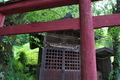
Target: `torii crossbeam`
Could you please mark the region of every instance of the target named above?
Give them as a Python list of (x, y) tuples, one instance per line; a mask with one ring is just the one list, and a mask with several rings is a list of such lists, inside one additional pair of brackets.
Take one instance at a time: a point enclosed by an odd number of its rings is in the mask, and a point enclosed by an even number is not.
[[(113, 26), (120, 25), (119, 19), (120, 15), (120, 14), (107, 15), (103, 16), (97, 16), (92, 18), (91, 3), (91, 1), (96, 1), (94, 0), (57, 0), (27, 0), (23, 1), (16, 3), (5, 5), (0, 6), (0, 35), (6, 35), (26, 33), (39, 32), (49, 31), (64, 30), (72, 29), (77, 30), (75, 29), (80, 29), (81, 38), (80, 42), (81, 41), (80, 45), (81, 45), (81, 54), (82, 59), (81, 66), (82, 70), (81, 74), (82, 74), (81, 80), (97, 80), (96, 71), (96, 60), (95, 56), (94, 39), (94, 30), (92, 29), (97, 28), (103, 27), (110, 26), (108, 27)], [(79, 4), (80, 8), (80, 15), (81, 17), (77, 19), (70, 19), (54, 21), (47, 22), (43, 22), (28, 24), (17, 25), (11, 26), (3, 27), (4, 20), (6, 15), (14, 14), (19, 13), (27, 12), (32, 11), (39, 10), (56, 7), (69, 5), (73, 5), (71, 4)]]
[[(0, 28), (0, 35), (7, 35), (22, 34), (27, 33), (42, 32), (54, 31), (65, 30), (78, 30), (80, 29), (79, 25), (80, 26), (79, 18), (74, 18), (76, 19), (68, 19), (60, 20), (45, 22), (40, 22), (28, 24), (15, 25), (11, 26), (3, 27)], [(120, 14), (114, 14), (110, 15), (98, 16), (93, 17), (93, 25), (94, 29), (105, 27), (109, 27), (118, 26), (120, 25), (120, 21), (119, 20)]]

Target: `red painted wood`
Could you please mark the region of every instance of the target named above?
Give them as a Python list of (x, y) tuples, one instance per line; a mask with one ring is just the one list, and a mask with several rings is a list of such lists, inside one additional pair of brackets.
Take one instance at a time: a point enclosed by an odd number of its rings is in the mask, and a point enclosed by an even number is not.
[[(77, 20), (79, 19), (72, 19), (68, 20), (70, 19), (66, 19), (64, 20), (59, 20), (47, 22), (41, 22), (37, 23), (27, 24), (17, 25), (11, 26), (0, 28), (0, 34), (3, 35), (19, 34), (25, 33), (40, 32), (52, 31), (63, 30), (74, 29), (72, 28), (76, 29), (78, 29), (76, 28), (80, 25), (76, 23), (80, 22)], [(77, 25), (74, 25), (75, 24)]]
[[(80, 29), (79, 24), (79, 18), (75, 18), (77, 19), (70, 19), (60, 20), (47, 22), (43, 22), (28, 24), (17, 25), (4, 27), (2, 28), (0, 28), (0, 35), (4, 35), (19, 34), (28, 33), (37, 32), (41, 32), (52, 31), (65, 30), (69, 30), (71, 29), (76, 30)], [(95, 30), (96, 28), (109, 27), (118, 26), (120, 25), (120, 21), (119, 20), (120, 14), (111, 14), (113, 15), (109, 15), (99, 16), (93, 17), (93, 22), (95, 23), (93, 23)]]
[(112, 15), (107, 15), (101, 16), (93, 17), (93, 23), (94, 21), (93, 25), (94, 23), (94, 28), (108, 27), (119, 26), (120, 24), (120, 14), (110, 14)]
[(0, 13), (0, 27), (3, 27), (5, 18), (5, 15), (4, 15)]
[(79, 0), (80, 12), (80, 22), (81, 24), (80, 29), (81, 27), (80, 32), (80, 37), (81, 37), (80, 41), (81, 49), (80, 48), (81, 52), (81, 80), (97, 80), (97, 75), (96, 62), (95, 51), (95, 47), (94, 42), (95, 44), (94, 37), (94, 31), (93, 24), (92, 15), (91, 4), (91, 0)]
[[(45, 9), (50, 8), (58, 7), (63, 6), (75, 4), (78, 4), (78, 0), (68, 0), (70, 1), (64, 0), (28, 0), (20, 2), (7, 5), (0, 6), (0, 12), (6, 15), (9, 15), (19, 13), (28, 12), (32, 11)], [(91, 0), (94, 1), (98, 1), (96, 0)]]

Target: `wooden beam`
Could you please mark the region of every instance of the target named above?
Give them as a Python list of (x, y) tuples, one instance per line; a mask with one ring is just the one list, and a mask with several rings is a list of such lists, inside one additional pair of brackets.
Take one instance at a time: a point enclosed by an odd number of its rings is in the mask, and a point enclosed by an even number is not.
[(17, 25), (11, 26), (0, 28), (0, 35), (5, 35), (20, 34), (26, 33), (41, 32), (54, 31), (63, 30), (74, 29), (78, 29), (79, 24), (77, 23), (79, 22), (78, 19), (67, 19), (63, 20), (59, 20), (47, 22), (40, 22), (36, 23), (28, 24)]
[[(59, 20), (47, 22), (41, 22), (29, 24), (16, 25), (3, 27), (0, 28), (0, 35), (5, 35), (20, 34), (26, 33), (41, 32), (54, 31), (63, 30), (67, 30), (71, 29), (76, 30), (80, 29), (79, 24), (79, 19), (77, 18), (73, 19), (69, 19)], [(111, 14), (113, 15), (109, 15), (99, 16), (93, 17), (93, 24), (95, 29), (97, 28), (108, 27), (119, 26), (120, 24), (120, 19), (119, 21), (120, 14)]]
[(93, 23), (95, 30), (96, 28), (109, 27), (120, 26), (120, 14), (113, 14), (109, 15), (99, 16), (93, 17)]
[(4, 15), (0, 13), (0, 27), (3, 27), (5, 18), (5, 15)]
[(81, 58), (81, 80), (97, 80), (97, 76), (96, 61), (95, 47), (94, 32), (93, 22), (92, 15), (91, 0), (79, 0), (79, 5), (80, 9), (79, 7), (80, 14), (79, 12), (80, 16), (80, 27), (79, 25), (80, 29), (80, 39), (81, 37), (80, 42), (80, 46), (81, 46), (80, 48), (81, 52), (80, 56), (81, 54), (80, 60)]
[[(7, 4), (7, 5), (0, 6), (0, 11), (2, 14), (9, 15), (19, 13), (21, 13), (33, 11), (45, 9), (57, 7), (69, 5), (78, 4), (78, 0), (68, 0), (70, 1), (66, 0), (27, 0), (20, 2), (11, 4)], [(97, 0), (91, 0), (94, 1), (99, 1)]]

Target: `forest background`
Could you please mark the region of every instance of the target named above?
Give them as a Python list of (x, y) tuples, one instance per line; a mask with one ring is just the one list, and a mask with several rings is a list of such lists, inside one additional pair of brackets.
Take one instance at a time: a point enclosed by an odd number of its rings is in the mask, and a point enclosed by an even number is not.
[[(39, 77), (37, 76), (36, 75), (36, 70), (39, 65), (38, 59), (39, 47), (42, 48), (41, 42), (43, 41), (41, 40), (36, 37), (32, 36), (29, 34), (21, 34), (17, 35), (1, 36), (0, 39), (0, 53), (1, 51), (0, 58), (0, 75), (1, 79), (6, 80), (35, 80)], [(69, 5), (71, 6), (66, 6), (55, 8), (48, 9), (37, 11), (29, 12), (18, 14), (10, 15), (6, 16), (4, 27), (13, 25), (24, 24), (39, 22), (44, 22), (51, 21), (63, 18), (66, 18), (68, 13), (72, 14), (73, 19), (74, 18), (76, 18), (80, 17), (79, 14), (79, 9), (78, 5)], [(95, 29), (95, 35), (99, 37), (98, 41), (97, 39), (95, 45), (96, 49), (104, 47), (106, 47), (113, 50), (114, 52), (114, 57), (112, 58), (113, 64), (113, 69), (109, 77), (109, 80), (119, 80), (120, 78), (120, 68), (119, 70), (120, 64), (120, 50), (119, 46), (120, 38), (119, 33), (120, 35), (120, 29), (119, 27), (115, 27), (109, 28), (106, 26), (105, 28)], [(110, 14), (120, 13), (120, 0), (105, 0), (101, 1), (93, 2), (92, 5), (93, 16), (107, 15)], [(30, 49), (30, 44), (31, 42), (37, 44), (38, 44), (38, 48), (32, 49)], [(5, 3), (10, 0), (0, 0), (1, 3)], [(48, 32), (43, 32), (45, 33), (37, 33), (40, 35), (44, 35)], [(34, 42), (30, 40), (32, 39), (30, 38), (34, 39)]]

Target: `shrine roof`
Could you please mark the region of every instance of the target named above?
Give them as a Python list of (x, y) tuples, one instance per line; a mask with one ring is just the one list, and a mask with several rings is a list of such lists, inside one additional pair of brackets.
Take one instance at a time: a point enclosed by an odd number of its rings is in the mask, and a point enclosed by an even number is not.
[(108, 48), (104, 47), (102, 48), (96, 49), (96, 52), (97, 56), (109, 56), (115, 54), (112, 52), (114, 51)]
[[(12, 0), (14, 1), (10, 1), (5, 3), (0, 3), (0, 13), (4, 14), (5, 15), (9, 15), (19, 13), (21, 13), (33, 11), (45, 9), (57, 7), (71, 5), (80, 3), (77, 1), (79, 0), (68, 0), (70, 1), (66, 0)], [(95, 1), (100, 1), (98, 0), (92, 0), (92, 2)]]

